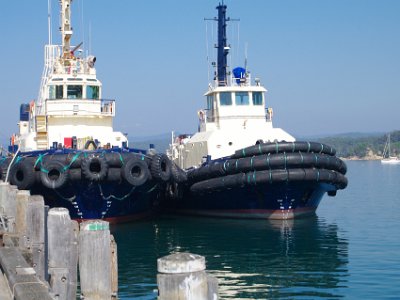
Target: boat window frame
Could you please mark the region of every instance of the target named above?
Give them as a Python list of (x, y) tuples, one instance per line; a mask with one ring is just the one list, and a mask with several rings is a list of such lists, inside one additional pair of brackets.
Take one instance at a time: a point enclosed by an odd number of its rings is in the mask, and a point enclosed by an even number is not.
[[(233, 103), (232, 98), (232, 93), (230, 92), (220, 92), (219, 95), (219, 102), (220, 106), (232, 106)], [(226, 97), (224, 96), (230, 96), (228, 97), (224, 98)], [(225, 97), (222, 97), (223, 96)]]
[[(66, 93), (67, 99), (73, 100), (76, 99), (83, 99), (83, 84), (77, 85), (79, 84), (67, 84)], [(70, 92), (70, 88), (72, 87), (80, 87), (80, 96), (79, 94), (74, 97), (70, 97), (73, 96), (69, 94)]]
[[(250, 104), (250, 98), (249, 91), (236, 91), (235, 94), (235, 105), (238, 106), (249, 106)], [(244, 96), (240, 97), (241, 101), (239, 103), (238, 99), (238, 95), (242, 94), (244, 95), (247, 94), (247, 99), (247, 101), (245, 102), (243, 102), (243, 99), (246, 99), (246, 98), (242, 97)]]
[[(86, 99), (95, 100), (99, 100), (100, 98), (100, 86), (98, 85), (92, 85), (89, 84), (85, 85), (85, 87)], [(94, 88), (97, 89), (95, 96), (93, 96), (89, 97), (89, 93), (88, 92), (90, 88)], [(92, 95), (94, 94), (92, 90)]]
[[(49, 85), (48, 95), (48, 99), (51, 100), (60, 100), (64, 98), (64, 84), (53, 84)], [(60, 87), (61, 89), (61, 94), (60, 91)], [(53, 89), (54, 87), (54, 91)]]
[[(260, 91), (253, 91), (252, 94), (252, 102), (253, 106), (262, 106), (264, 103), (264, 93)], [(260, 96), (260, 99), (255, 99), (255, 96), (258, 95)], [(260, 102), (257, 101), (257, 102), (256, 104), (256, 100), (260, 100), (262, 101)]]
[(215, 98), (213, 94), (211, 95), (207, 95), (207, 110), (212, 111), (213, 111), (215, 107), (214, 102), (214, 98)]

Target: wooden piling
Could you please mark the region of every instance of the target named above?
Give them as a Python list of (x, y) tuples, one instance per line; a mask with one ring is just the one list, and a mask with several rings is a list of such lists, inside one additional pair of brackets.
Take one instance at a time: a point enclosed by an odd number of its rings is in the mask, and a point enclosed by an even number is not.
[(117, 299), (118, 289), (118, 262), (117, 249), (117, 245), (113, 236), (112, 234), (111, 237), (110, 243), (111, 251), (111, 281), (112, 299)]
[(203, 256), (189, 253), (176, 253), (164, 257), (157, 260), (157, 266), (159, 274), (157, 275), (157, 279), (159, 295), (159, 300), (173, 300), (177, 299), (186, 300), (199, 300), (218, 299), (218, 294), (214, 284), (208, 284), (209, 279), (205, 271), (205, 260)]
[(25, 190), (20, 190), (17, 192), (16, 199), (16, 234), (18, 235), (19, 239), (19, 246), (22, 251), (27, 251), (29, 246), (28, 242), (27, 229), (27, 210), (28, 204), (30, 197), (30, 192)]
[(48, 221), (48, 246), (49, 250), (48, 257), (48, 271), (50, 276), (49, 280), (51, 292), (58, 300), (72, 300), (76, 299), (77, 283), (77, 270), (78, 258), (77, 235), (76, 229), (77, 225), (77, 222), (71, 220), (67, 208), (53, 208), (49, 210)]
[(111, 299), (112, 295), (111, 280), (111, 258), (110, 235), (109, 226), (108, 222), (97, 220), (92, 220), (81, 223), (79, 237), (79, 263), (81, 290), (81, 293), (85, 300)]
[(28, 203), (26, 215), (28, 243), (31, 249), (32, 255), (33, 268), (34, 268), (38, 277), (43, 281), (47, 281), (48, 277), (47, 268), (47, 258), (46, 235), (46, 225), (47, 219), (43, 196), (30, 196)]
[(22, 300), (53, 300), (48, 293), (48, 289), (45, 283), (39, 280), (37, 276), (35, 276), (35, 271), (25, 260), (16, 247), (4, 247), (0, 249), (0, 264), (7, 278), (8, 284), (9, 284), (13, 299)]
[(117, 299), (118, 279), (117, 246), (114, 239), (110, 234), (108, 222), (100, 220), (93, 220), (82, 223), (80, 233), (78, 223), (71, 220), (67, 208), (54, 208), (49, 211), (42, 196), (30, 195), (30, 191), (18, 191), (16, 187), (0, 181), (0, 226), (2, 238), (0, 246), (0, 300), (76, 300), (77, 294), (78, 251), (81, 283), (81, 298), (88, 300)]
[(16, 207), (16, 195), (18, 190), (16, 186), (9, 185), (8, 183), (5, 183), (1, 181), (0, 184), (0, 214), (2, 214), (7, 217), (6, 218), (7, 231), (11, 233), (15, 233), (15, 227)]

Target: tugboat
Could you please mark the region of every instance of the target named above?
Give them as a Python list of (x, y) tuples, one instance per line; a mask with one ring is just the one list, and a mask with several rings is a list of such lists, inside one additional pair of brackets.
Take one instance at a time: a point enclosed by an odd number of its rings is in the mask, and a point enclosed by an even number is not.
[(231, 19), (226, 17), (227, 6), (223, 2), (216, 7), (219, 17), (212, 19), (218, 22), (217, 63), (212, 63), (216, 68), (214, 80), (205, 94), (207, 108), (199, 111), (199, 131), (193, 135), (182, 135), (173, 138), (167, 155), (175, 164), (173, 169), (184, 168), (187, 172), (187, 180), (178, 180), (169, 185), (170, 205), (175, 212), (199, 215), (240, 218), (255, 218), (288, 219), (303, 215), (314, 214), (324, 194), (335, 196), (337, 191), (347, 186), (345, 163), (335, 156), (335, 149), (320, 143), (296, 141), (294, 137), (282, 129), (272, 127), (273, 111), (271, 107), (266, 107), (265, 89), (256, 77), (253, 84), (250, 73), (246, 68), (236, 67), (231, 72), (226, 61), (231, 47), (227, 44), (226, 27)]
[(170, 177), (170, 162), (165, 154), (157, 154), (153, 149), (145, 150), (129, 148), (127, 135), (113, 130), (113, 121), (116, 111), (116, 101), (102, 99), (102, 84), (97, 77), (95, 67), (96, 57), (83, 55), (79, 44), (74, 47), (70, 45), (73, 33), (71, 23), (71, 0), (60, 0), (60, 6), (62, 45), (45, 44), (45, 58), (43, 74), (37, 100), (20, 106), (19, 133), (12, 136), (9, 151), (14, 154), (0, 159), (0, 176), (3, 181), (7, 181), (21, 189), (30, 190), (31, 194), (43, 195), (46, 203), (51, 207), (65, 207), (69, 209), (71, 217), (75, 219), (106, 219), (111, 222), (121, 222), (149, 215), (156, 207), (165, 188), (165, 183)]

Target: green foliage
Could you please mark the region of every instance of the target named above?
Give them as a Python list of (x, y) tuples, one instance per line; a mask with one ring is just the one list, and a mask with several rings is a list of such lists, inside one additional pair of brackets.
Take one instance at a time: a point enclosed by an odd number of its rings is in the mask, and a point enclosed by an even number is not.
[[(341, 157), (347, 158), (352, 157), (364, 157), (370, 154), (381, 156), (383, 152), (387, 139), (387, 135), (381, 135), (379, 136), (373, 135), (369, 136), (356, 137), (352, 136), (334, 136), (317, 139), (317, 141), (327, 144), (333, 147), (337, 150), (337, 155)], [(400, 131), (394, 131), (390, 133), (391, 137), (391, 155), (400, 155)]]

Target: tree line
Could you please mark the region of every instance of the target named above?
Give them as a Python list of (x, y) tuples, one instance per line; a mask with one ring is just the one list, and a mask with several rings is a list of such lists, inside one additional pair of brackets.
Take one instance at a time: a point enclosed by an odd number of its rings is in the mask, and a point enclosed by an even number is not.
[[(372, 156), (382, 156), (388, 136), (388, 134), (376, 135), (369, 136), (363, 136), (347, 135), (333, 136), (316, 139), (320, 142), (327, 144), (333, 147), (337, 150), (337, 156), (345, 158), (355, 157), (362, 158)], [(394, 131), (390, 133), (391, 147), (391, 155), (395, 156), (400, 155), (400, 131)]]

